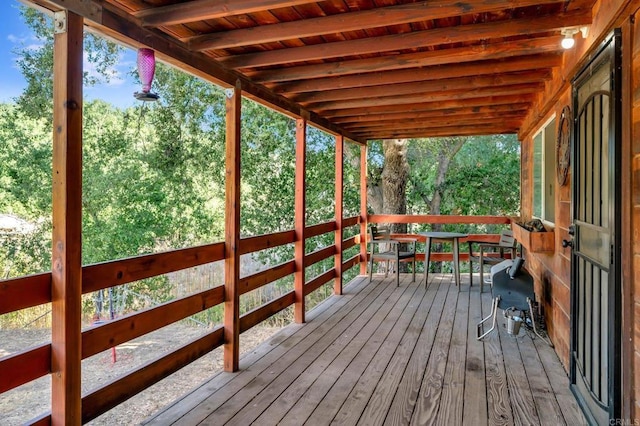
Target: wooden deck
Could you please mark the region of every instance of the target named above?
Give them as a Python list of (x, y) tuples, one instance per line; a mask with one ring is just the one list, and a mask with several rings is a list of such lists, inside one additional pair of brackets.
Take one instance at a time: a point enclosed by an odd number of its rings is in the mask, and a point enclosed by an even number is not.
[(475, 339), (476, 322), (490, 309), (490, 292), (480, 294), (477, 285), (469, 288), (467, 275), (458, 293), (451, 275), (430, 274), (428, 289), (422, 281), (410, 284), (411, 275), (403, 276), (400, 287), (394, 286), (394, 277), (375, 277), (370, 285), (365, 277), (357, 277), (346, 289), (344, 297), (333, 297), (309, 313), (307, 325), (290, 325), (241, 360), (241, 370), (236, 373), (220, 373), (144, 423), (153, 424), (303, 425), (347, 424), (376, 425), (438, 424), (501, 425), (539, 424), (544, 425), (578, 425), (586, 423), (569, 390), (567, 377), (553, 349), (538, 339), (532, 339), (524, 329), (517, 338), (507, 335), (501, 325), (499, 333), (494, 332), (482, 343)]

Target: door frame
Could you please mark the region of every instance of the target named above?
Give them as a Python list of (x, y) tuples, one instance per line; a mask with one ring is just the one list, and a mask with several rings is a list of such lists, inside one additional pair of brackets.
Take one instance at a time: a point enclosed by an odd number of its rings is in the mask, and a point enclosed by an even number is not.
[[(572, 102), (574, 114), (573, 127), (571, 134), (572, 178), (571, 222), (575, 221), (575, 204), (578, 199), (578, 188), (575, 184), (577, 170), (576, 163), (578, 114), (577, 85), (589, 77), (592, 65), (603, 55), (611, 55), (610, 77), (613, 88), (610, 99), (612, 115), (610, 123), (610, 158), (613, 166), (609, 171), (609, 180), (614, 183), (611, 195), (614, 199), (610, 206), (610, 219), (613, 229), (611, 247), (610, 281), (614, 287), (610, 288), (608, 304), (609, 313), (608, 324), (609, 341), (608, 350), (609, 365), (608, 370), (609, 381), (608, 386), (609, 419), (620, 419), (622, 411), (622, 388), (621, 371), (622, 349), (622, 229), (622, 190), (621, 185), (622, 167), (622, 116), (623, 112), (622, 97), (622, 35), (620, 29), (615, 29), (589, 58), (586, 63), (576, 74), (572, 81)], [(590, 424), (598, 424), (586, 408), (587, 404), (576, 385), (577, 371), (574, 359), (578, 331), (576, 311), (578, 303), (575, 284), (576, 270), (576, 263), (572, 252), (571, 260), (571, 340), (569, 361), (570, 365), (570, 388)]]

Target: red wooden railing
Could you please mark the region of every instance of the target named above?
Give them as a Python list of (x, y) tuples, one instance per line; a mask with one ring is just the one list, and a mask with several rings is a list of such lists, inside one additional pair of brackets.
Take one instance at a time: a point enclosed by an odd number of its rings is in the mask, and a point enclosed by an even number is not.
[[(391, 224), (421, 224), (486, 225), (509, 225), (511, 221), (510, 217), (498, 216), (462, 216), (440, 215), (371, 215), (367, 218), (369, 223)], [(474, 234), (470, 233), (467, 238), (461, 238), (459, 242), (464, 243), (468, 241), (483, 242), (495, 242), (499, 241), (499, 234)], [(432, 253), (430, 257), (431, 261), (453, 261), (453, 254), (450, 252)], [(459, 261), (468, 261), (469, 256), (468, 251), (461, 249)], [(406, 234), (415, 238), (420, 242), (425, 242), (427, 237), (417, 234)], [(424, 262), (425, 254), (423, 252), (416, 255), (417, 260)]]
[[(219, 286), (131, 314), (105, 324), (93, 327), (82, 332), (82, 359), (156, 330), (222, 303), (225, 299), (225, 286)], [(82, 397), (82, 420), (86, 423), (216, 348), (224, 343), (223, 327), (219, 326), (207, 334)], [(214, 244), (134, 257), (82, 267), (82, 290), (83, 294), (225, 259), (225, 243)], [(50, 373), (51, 357), (51, 344), (44, 344), (0, 359), (0, 394)], [(51, 302), (51, 272), (0, 281), (0, 315)], [(406, 215), (372, 215), (367, 218), (369, 223), (510, 224), (510, 218), (489, 216), (428, 216)], [(239, 279), (237, 292), (243, 294), (295, 273), (295, 261), (291, 260)], [(239, 318), (240, 332), (244, 332), (296, 302), (293, 290), (246, 313)], [(296, 242), (295, 231), (286, 231), (277, 233), (240, 239), (239, 254), (247, 254)], [(333, 256), (359, 244), (366, 245), (366, 238), (362, 234), (342, 239), (342, 248), (334, 244), (304, 255), (303, 263), (305, 268)], [(306, 281), (303, 288), (305, 296), (337, 277), (335, 266)], [(304, 237), (308, 238), (335, 232), (338, 222), (332, 221), (311, 226), (305, 228)], [(361, 252), (348, 259), (341, 259), (342, 272), (346, 271), (365, 260)], [(354, 226), (362, 226), (359, 216), (342, 219), (343, 229)], [(495, 241), (498, 235), (469, 235), (474, 240)], [(451, 260), (451, 253), (432, 254), (433, 260)], [(32, 421), (39, 424), (49, 424), (50, 416), (45, 414)]]
[[(93, 327), (82, 332), (82, 359), (146, 334), (225, 302), (224, 286), (219, 286), (131, 314), (105, 324)], [(207, 334), (82, 397), (82, 422), (90, 421), (223, 344), (223, 328), (219, 326)], [(134, 257), (82, 267), (83, 294), (217, 261), (225, 260), (224, 243), (214, 244)], [(50, 373), (51, 357), (51, 344), (44, 344), (0, 359), (0, 394)], [(0, 315), (51, 302), (51, 272), (0, 281)], [(294, 273), (296, 264), (291, 260), (238, 280), (238, 290), (241, 295)], [(294, 292), (291, 291), (239, 317), (240, 332), (244, 332), (294, 303)], [(292, 243), (296, 240), (294, 230), (240, 239), (239, 254), (247, 254)], [(337, 249), (334, 244), (305, 255), (303, 265), (307, 267), (336, 255)], [(336, 277), (336, 269), (332, 268), (309, 280), (304, 287), (305, 296)], [(336, 221), (306, 227), (305, 238), (336, 232)], [(342, 262), (344, 272), (359, 263), (358, 255)], [(343, 227), (359, 225), (359, 217), (343, 219)], [(49, 424), (50, 416), (46, 414), (32, 421), (38, 424)], [(354, 245), (352, 236), (343, 245), (343, 249)]]

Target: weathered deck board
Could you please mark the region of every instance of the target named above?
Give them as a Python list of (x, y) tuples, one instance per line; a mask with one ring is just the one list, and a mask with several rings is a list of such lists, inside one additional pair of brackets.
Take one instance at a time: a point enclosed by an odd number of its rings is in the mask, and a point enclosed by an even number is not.
[(375, 277), (370, 285), (366, 277), (359, 277), (345, 289), (345, 296), (335, 297), (307, 315), (308, 324), (289, 326), (242, 359), (240, 372), (219, 374), (146, 422), (153, 424), (225, 424), (296, 425), (467, 424), (471, 425), (502, 424), (583, 424), (584, 420), (569, 390), (566, 375), (553, 349), (524, 331), (516, 338), (507, 335), (502, 325), (483, 342), (475, 340), (476, 324), (490, 309), (491, 297), (487, 289), (481, 296), (478, 286), (469, 288), (468, 277), (463, 277), (461, 292), (457, 291), (451, 275), (431, 274), (428, 288), (420, 281), (410, 284), (410, 275), (403, 276), (398, 288), (392, 278)]
[(474, 291), (470, 291), (468, 320), (467, 341), (467, 347), (465, 373), (464, 404), (462, 425), (483, 426), (488, 424), (487, 401), (487, 390), (485, 377), (484, 348), (482, 342), (477, 341), (476, 337), (477, 329), (476, 325), (482, 318), (482, 299), (477, 286)]
[[(309, 418), (309, 423), (315, 425), (324, 423), (332, 407), (339, 408), (341, 403), (349, 392), (377, 351), (395, 328), (402, 329), (406, 328), (406, 323), (415, 310), (406, 309), (413, 297), (417, 286), (406, 286), (406, 290), (387, 315), (381, 310), (385, 317), (380, 321), (372, 321), (367, 325), (375, 328), (365, 342), (359, 342), (357, 337), (349, 344), (355, 348), (347, 347), (340, 358), (335, 361), (329, 368), (330, 373), (321, 375), (287, 414), (281, 423), (283, 425), (299, 425), (308, 418), (310, 413), (315, 412), (316, 416)], [(315, 410), (323, 402), (326, 410)], [(329, 391), (336, 389), (329, 395)], [(357, 349), (357, 353), (352, 349)]]
[[(345, 425), (356, 425), (367, 405), (372, 406), (384, 405), (386, 408), (390, 405), (393, 395), (383, 390), (388, 388), (395, 389), (417, 340), (416, 335), (424, 326), (427, 317), (432, 307), (438, 288), (438, 283), (426, 289), (421, 284), (420, 289), (425, 289), (419, 306), (408, 327), (401, 336), (399, 331), (392, 335), (401, 337), (398, 345), (397, 340), (387, 339), (383, 348), (377, 354), (346, 399), (333, 419), (332, 424)], [(380, 399), (384, 394), (388, 397), (386, 403)], [(382, 412), (382, 421), (386, 413)]]

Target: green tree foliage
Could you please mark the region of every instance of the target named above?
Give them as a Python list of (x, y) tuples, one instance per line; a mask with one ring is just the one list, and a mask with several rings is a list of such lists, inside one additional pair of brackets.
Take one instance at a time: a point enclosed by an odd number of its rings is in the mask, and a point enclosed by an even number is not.
[[(25, 113), (34, 118), (46, 117), (50, 120), (52, 116), (53, 82), (53, 21), (50, 17), (32, 8), (22, 6), (20, 10), (27, 26), (32, 30), (37, 43), (35, 48), (25, 46), (14, 52), (18, 57), (17, 64), (27, 83), (25, 90), (17, 101)], [(109, 82), (112, 76), (112, 69), (119, 59), (119, 54), (123, 49), (117, 45), (91, 33), (85, 33), (84, 40), (87, 63), (91, 65), (90, 71), (86, 69), (83, 74), (84, 84), (90, 86), (102, 81)]]
[[(225, 95), (218, 87), (159, 63), (153, 88), (160, 96), (160, 101), (123, 110), (98, 100), (84, 103), (83, 142), (83, 264), (87, 264), (222, 240), (224, 234), (225, 178)], [(22, 14), (40, 43), (37, 48), (20, 50), (18, 64), (27, 81), (27, 87), (15, 104), (0, 106), (0, 211), (21, 217), (33, 225), (32, 233), (4, 238), (0, 247), (0, 273), (16, 276), (50, 269), (51, 221), (51, 139), (53, 40), (51, 20), (26, 7)], [(519, 203), (519, 143), (512, 137), (470, 138), (461, 148), (432, 140), (411, 140), (407, 146), (409, 172), (406, 201), (408, 213), (429, 213), (431, 206), (426, 206), (437, 190), (443, 196), (439, 209), (443, 214), (516, 214)], [(241, 233), (243, 237), (294, 229), (296, 121), (245, 98), (242, 106), (241, 177)], [(307, 225), (333, 221), (335, 213), (335, 138), (311, 126), (307, 134)], [(85, 43), (87, 70), (83, 78), (86, 87), (112, 77), (111, 69), (119, 57), (120, 47), (87, 33)], [(163, 301), (176, 296), (168, 277), (158, 277), (116, 289), (115, 297), (126, 302), (129, 309), (137, 308), (141, 300)], [(346, 218), (360, 213), (360, 147), (346, 142), (344, 166), (344, 209)], [(380, 182), (385, 159), (381, 143), (369, 145), (369, 182), (374, 186)], [(292, 245), (259, 252), (252, 260), (272, 265), (292, 259)], [(333, 233), (308, 240), (307, 253), (333, 244)], [(260, 300), (292, 287), (290, 277), (261, 292)], [(331, 258), (307, 269), (308, 279), (334, 266)], [(436, 179), (442, 155), (450, 156), (444, 179)], [(357, 225), (345, 231), (345, 238), (360, 232)], [(346, 260), (358, 251), (358, 246), (343, 254)]]

